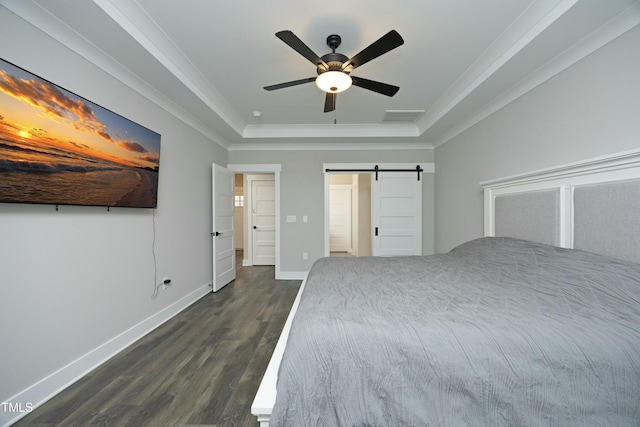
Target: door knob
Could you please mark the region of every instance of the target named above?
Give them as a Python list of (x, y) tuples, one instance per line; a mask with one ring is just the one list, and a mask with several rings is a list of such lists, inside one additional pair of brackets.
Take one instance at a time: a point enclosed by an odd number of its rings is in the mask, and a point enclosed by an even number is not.
[(257, 225), (256, 227), (254, 224), (253, 229), (257, 229)]

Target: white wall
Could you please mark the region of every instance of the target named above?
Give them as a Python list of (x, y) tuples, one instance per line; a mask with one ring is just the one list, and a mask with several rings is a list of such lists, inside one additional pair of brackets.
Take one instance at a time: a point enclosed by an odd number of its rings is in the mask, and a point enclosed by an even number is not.
[(482, 189), (479, 182), (640, 147), (640, 27), (636, 27), (476, 125), (464, 133), (435, 150), (436, 174), (436, 252), (444, 252), (465, 241), (483, 236), (483, 210)]
[[(7, 401), (41, 380), (54, 386), (51, 375), (61, 377), (59, 370), (85, 355), (148, 318), (157, 315), (183, 298), (203, 294), (212, 278), (211, 217), (211, 163), (227, 164), (227, 151), (42, 33), (1, 8), (0, 21), (1, 57), (161, 134), (158, 210), (122, 208), (63, 207), (57, 213), (54, 207), (45, 205), (0, 204), (0, 323), (2, 330), (0, 357), (0, 401)], [(159, 280), (164, 276), (172, 277), (172, 285), (152, 300), (155, 272)], [(5, 423), (10, 414), (0, 414), (0, 425)], [(157, 268), (154, 272), (154, 251)]]
[[(396, 151), (386, 150), (353, 151), (347, 150), (322, 151), (229, 151), (229, 164), (281, 164), (281, 236), (281, 272), (305, 272), (309, 270), (314, 261), (324, 255), (324, 173), (322, 169), (323, 163), (410, 163), (415, 164), (433, 161), (433, 149)], [(423, 254), (432, 253), (434, 245), (433, 228), (433, 216), (434, 180), (433, 174), (424, 173), (423, 193)], [(295, 223), (286, 223), (286, 215), (296, 215), (299, 220)], [(309, 217), (308, 223), (303, 223), (301, 219), (305, 214)], [(303, 260), (302, 252), (308, 252), (308, 260)]]

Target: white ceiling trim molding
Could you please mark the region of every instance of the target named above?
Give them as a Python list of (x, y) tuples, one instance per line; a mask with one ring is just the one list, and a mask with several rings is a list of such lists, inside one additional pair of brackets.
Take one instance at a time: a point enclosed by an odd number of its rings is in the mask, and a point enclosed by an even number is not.
[(465, 131), (502, 108), (553, 77), (640, 24), (640, 1), (631, 6), (614, 18), (597, 29), (587, 37), (571, 47), (520, 82), (520, 83), (480, 110), (432, 142), (434, 147), (438, 147)]
[[(424, 135), (448, 117), (498, 71), (512, 60), (576, 5), (588, 7), (590, 0), (535, 0), (502, 34), (423, 115), (414, 122), (401, 123), (268, 125), (248, 124), (220, 94), (136, 1), (124, 0), (91, 0), (100, 10), (158, 62), (181, 84), (235, 131), (243, 141), (232, 143), (220, 135), (215, 128), (195, 116), (151, 86), (49, 12), (33, 0), (0, 0), (3, 6), (84, 58), (214, 142), (227, 150), (362, 150), (375, 149), (388, 150), (425, 148), (432, 149), (443, 144), (528, 92), (640, 23), (640, 2), (636, 2), (619, 15), (524, 78), (482, 108), (439, 135)], [(354, 143), (317, 143), (314, 139), (352, 139)], [(400, 143), (383, 142), (373, 144), (369, 141), (385, 139), (404, 138), (414, 142)], [(277, 143), (248, 142), (253, 139), (280, 140)], [(429, 139), (429, 142), (415, 142), (415, 139)], [(357, 138), (370, 139), (365, 143)], [(298, 139), (297, 143), (285, 141)]]
[(190, 90), (217, 114), (223, 120), (240, 135), (245, 124), (227, 102), (190, 62), (157, 25), (136, 2), (117, 0), (93, 0), (104, 12)]
[(433, 126), (499, 69), (503, 66), (550, 26), (580, 0), (565, 0), (559, 1), (545, 0), (535, 2), (522, 14), (478, 60), (474, 62), (460, 78), (433, 105), (417, 123), (421, 135)]
[(289, 143), (283, 142), (278, 143), (244, 143), (231, 145), (228, 149), (230, 151), (373, 151), (378, 150), (382, 151), (387, 150), (430, 150), (434, 148), (432, 144), (425, 142), (406, 142), (402, 143), (384, 142), (340, 143), (306, 143), (302, 144), (293, 142)]
[(180, 107), (160, 93), (83, 37), (63, 23), (35, 2), (24, 0), (3, 0), (1, 5), (10, 11), (102, 70), (131, 89), (155, 104), (225, 149), (231, 144), (224, 138), (199, 122), (191, 115), (187, 113)]
[(337, 138), (362, 137), (373, 138), (396, 137), (419, 137), (418, 127), (413, 123), (393, 123), (391, 124), (367, 124), (363, 125), (349, 124), (293, 125), (250, 125), (246, 126), (243, 134), (243, 138), (315, 138), (319, 137), (328, 138)]

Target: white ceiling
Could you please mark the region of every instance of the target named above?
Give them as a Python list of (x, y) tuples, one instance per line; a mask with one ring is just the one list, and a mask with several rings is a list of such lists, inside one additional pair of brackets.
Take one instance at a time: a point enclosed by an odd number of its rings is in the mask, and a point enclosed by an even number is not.
[[(395, 147), (438, 146), (640, 22), (640, 2), (635, 0), (451, 0), (327, 0), (323, 1), (275, 0), (216, 1), (210, 0), (0, 0), (6, 7), (229, 149), (274, 148), (287, 146), (332, 147), (338, 142), (350, 146), (393, 143)], [(325, 38), (334, 32), (343, 38), (337, 51), (351, 57), (393, 28), (405, 39), (404, 45), (356, 69), (353, 75), (400, 86), (400, 91), (391, 98), (356, 87), (338, 95), (336, 111), (323, 114), (324, 94), (311, 83), (269, 92), (262, 86), (316, 76), (315, 66), (273, 35), (279, 30), (291, 30), (320, 56), (330, 51)], [(389, 123), (381, 121), (388, 110), (425, 110), (415, 121)], [(254, 110), (263, 113), (256, 119)]]

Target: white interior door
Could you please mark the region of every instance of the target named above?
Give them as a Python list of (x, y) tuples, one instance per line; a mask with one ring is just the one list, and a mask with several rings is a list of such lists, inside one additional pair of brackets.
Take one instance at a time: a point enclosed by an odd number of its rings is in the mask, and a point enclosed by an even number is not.
[(234, 173), (218, 165), (213, 164), (212, 179), (212, 186), (213, 190), (212, 201), (213, 275), (213, 292), (217, 291), (235, 279), (236, 275), (235, 260), (234, 202)]
[(238, 182), (243, 180), (241, 174), (236, 174), (235, 178), (236, 180), (235, 193), (234, 208), (235, 246), (236, 251), (244, 249), (244, 213), (245, 210), (244, 205), (244, 190), (243, 186), (238, 186)]
[(372, 246), (373, 255), (381, 256), (422, 255), (422, 180), (418, 180), (415, 173), (397, 172), (385, 172), (379, 174), (378, 179), (373, 181), (373, 192), (372, 225), (373, 229)]
[(267, 180), (251, 180), (252, 228), (252, 265), (275, 265), (275, 238), (276, 234), (275, 225), (275, 183), (272, 178)]
[(330, 212), (329, 225), (330, 252), (352, 252), (352, 186), (348, 185), (338, 185), (330, 185), (330, 195), (329, 208)]

